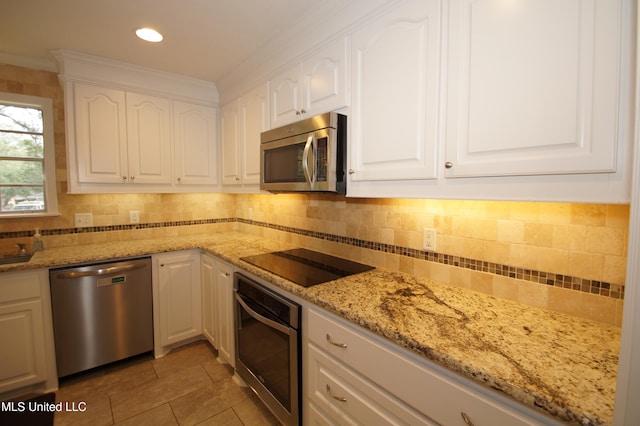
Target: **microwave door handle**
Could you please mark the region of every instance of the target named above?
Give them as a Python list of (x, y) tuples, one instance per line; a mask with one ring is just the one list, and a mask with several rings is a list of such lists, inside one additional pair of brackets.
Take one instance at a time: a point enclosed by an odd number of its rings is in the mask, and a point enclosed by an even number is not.
[(310, 135), (307, 140), (303, 153), (302, 164), (303, 171), (306, 181), (312, 186), (312, 177), (309, 172), (309, 166), (308, 162), (309, 158), (309, 152), (312, 148), (313, 139), (313, 135)]
[(315, 132), (311, 137), (312, 137), (312, 153), (313, 155), (311, 161), (313, 168), (311, 175), (311, 188), (312, 186), (312, 189), (316, 182), (317, 176), (317, 158), (316, 158), (318, 150), (317, 149), (317, 140)]

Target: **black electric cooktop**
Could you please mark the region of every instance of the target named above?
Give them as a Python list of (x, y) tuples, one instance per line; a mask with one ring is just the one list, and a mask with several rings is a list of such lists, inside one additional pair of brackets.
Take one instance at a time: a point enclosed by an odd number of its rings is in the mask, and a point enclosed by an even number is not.
[(304, 287), (308, 287), (369, 270), (374, 269), (374, 267), (306, 249), (294, 249), (244, 257), (240, 259), (253, 265), (294, 282)]

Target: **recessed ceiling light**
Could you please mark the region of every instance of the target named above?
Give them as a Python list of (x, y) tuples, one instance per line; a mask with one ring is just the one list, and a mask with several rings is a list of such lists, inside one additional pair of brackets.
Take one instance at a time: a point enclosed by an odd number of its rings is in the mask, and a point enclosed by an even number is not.
[(140, 38), (146, 41), (153, 42), (159, 42), (163, 40), (163, 36), (160, 33), (153, 29), (149, 28), (141, 28), (137, 30), (136, 31), (136, 35)]

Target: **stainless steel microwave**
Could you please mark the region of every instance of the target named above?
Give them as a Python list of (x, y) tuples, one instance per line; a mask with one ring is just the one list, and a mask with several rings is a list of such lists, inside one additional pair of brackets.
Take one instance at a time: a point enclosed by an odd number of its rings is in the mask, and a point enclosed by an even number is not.
[(330, 112), (302, 120), (298, 122), (261, 133), (261, 173), (260, 188), (272, 192), (328, 192), (346, 194), (346, 155), (347, 117), (335, 112)]

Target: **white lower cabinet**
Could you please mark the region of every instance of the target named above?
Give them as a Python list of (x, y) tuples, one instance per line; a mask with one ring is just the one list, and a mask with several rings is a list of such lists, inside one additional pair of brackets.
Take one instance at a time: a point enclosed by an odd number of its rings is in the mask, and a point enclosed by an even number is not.
[(200, 250), (187, 250), (175, 252), (158, 254), (153, 256), (154, 327), (154, 351), (156, 357), (166, 354), (171, 347), (202, 335), (202, 306), (200, 266)]
[(202, 254), (202, 287), (203, 333), (206, 338), (218, 351), (218, 361), (235, 366), (235, 347), (233, 326), (234, 322), (233, 313), (233, 267), (211, 255)]
[(313, 308), (305, 310), (306, 338), (306, 348), (305, 387), (310, 407), (304, 411), (308, 424), (395, 424), (492, 425), (548, 425), (561, 424), (548, 417), (529, 409), (459, 377), (426, 360), (420, 360), (402, 349), (384, 341), (378, 337), (325, 312)]
[(47, 269), (0, 273), (0, 347), (0, 399), (5, 400), (21, 394), (46, 392), (57, 389), (57, 379), (48, 273)]

